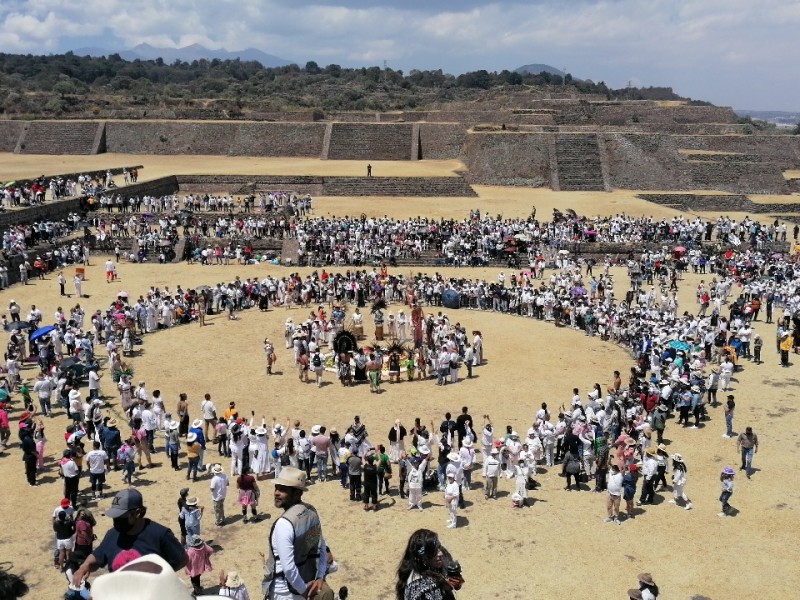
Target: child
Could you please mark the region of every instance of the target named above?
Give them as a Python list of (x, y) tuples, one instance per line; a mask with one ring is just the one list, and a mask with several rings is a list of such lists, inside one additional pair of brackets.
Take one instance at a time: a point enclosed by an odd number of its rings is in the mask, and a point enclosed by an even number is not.
[(132, 477), (135, 471), (135, 465), (134, 458), (136, 453), (132, 438), (130, 438), (124, 442), (117, 452), (117, 462), (123, 467), (123, 483), (132, 484)]
[(634, 499), (636, 492), (636, 488), (638, 480), (638, 466), (635, 464), (631, 464), (627, 473), (623, 477), (623, 497), (626, 502), (626, 511), (629, 518), (634, 519)]
[(723, 517), (727, 516), (731, 508), (729, 504), (729, 500), (733, 493), (734, 485), (734, 479), (735, 473), (732, 467), (726, 466), (722, 471), (720, 478), (722, 491), (719, 499), (722, 504), (722, 511), (718, 515), (719, 517)]
[(200, 578), (203, 573), (212, 571), (213, 567), (210, 561), (210, 557), (213, 553), (213, 549), (209, 546), (198, 536), (191, 539), (187, 554), (186, 574), (189, 576), (193, 587), (193, 593), (196, 595), (203, 595), (203, 589), (200, 583)]
[(409, 354), (402, 362), (402, 366), (405, 368), (408, 381), (413, 381), (415, 369), (415, 363), (413, 355)]
[(672, 481), (673, 483), (673, 493), (674, 499), (668, 501), (671, 504), (676, 504), (679, 499), (683, 501), (685, 510), (692, 510), (692, 504), (685, 493), (684, 489), (687, 479), (687, 469), (685, 464), (681, 455), (676, 453), (672, 455), (673, 465)]
[(203, 512), (203, 507), (198, 507), (198, 499), (195, 497), (186, 498), (183, 508), (181, 510), (180, 515), (184, 520), (187, 538), (190, 540), (200, 536), (200, 523)]
[(232, 598), (236, 600), (249, 600), (250, 598), (247, 588), (237, 571), (233, 571), (227, 572), (222, 570), (220, 574), (220, 585), (219, 596)]
[(53, 528), (56, 535), (56, 546), (59, 553), (58, 564), (56, 565), (59, 569), (63, 570), (69, 559), (75, 543), (74, 537), (75, 531), (75, 527), (73, 519), (67, 515), (67, 511), (61, 510), (53, 523)]

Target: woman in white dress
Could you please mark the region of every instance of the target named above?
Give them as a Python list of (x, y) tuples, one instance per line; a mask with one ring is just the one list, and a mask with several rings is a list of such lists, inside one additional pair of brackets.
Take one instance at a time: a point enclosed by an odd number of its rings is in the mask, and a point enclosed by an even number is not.
[[(262, 418), (262, 425), (255, 430), (256, 438), (254, 442), (251, 439), (251, 455), (255, 455), (251, 459), (251, 468), (257, 477), (266, 476), (271, 470), (270, 450), (269, 443), (268, 430), (265, 426), (265, 422)], [(255, 447), (255, 452), (252, 451)]]
[(390, 461), (394, 463), (398, 463), (401, 455), (405, 449), (404, 439), (407, 434), (406, 429), (398, 418), (389, 434), (390, 448), (389, 455)]
[(157, 430), (164, 430), (165, 426), (165, 409), (160, 390), (154, 390), (152, 394), (152, 411), (155, 417)]
[(242, 464), (244, 445), (245, 444), (243, 432), (240, 425), (234, 424), (230, 429), (231, 436), (229, 444), (231, 455), (231, 475), (233, 478), (242, 474)]
[(148, 304), (146, 311), (147, 311), (146, 322), (146, 331), (149, 333), (157, 330), (157, 313), (155, 305), (152, 302)]
[(130, 328), (126, 327), (124, 330), (122, 340), (122, 351), (124, 355), (132, 353), (133, 349), (133, 339)]

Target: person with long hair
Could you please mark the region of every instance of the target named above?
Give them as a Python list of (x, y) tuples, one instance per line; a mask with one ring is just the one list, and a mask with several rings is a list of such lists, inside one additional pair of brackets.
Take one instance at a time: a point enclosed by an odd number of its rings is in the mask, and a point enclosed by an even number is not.
[(395, 587), (397, 600), (441, 600), (454, 597), (444, 575), (444, 552), (436, 533), (427, 529), (418, 529), (410, 537), (406, 548), (397, 570), (397, 581)]

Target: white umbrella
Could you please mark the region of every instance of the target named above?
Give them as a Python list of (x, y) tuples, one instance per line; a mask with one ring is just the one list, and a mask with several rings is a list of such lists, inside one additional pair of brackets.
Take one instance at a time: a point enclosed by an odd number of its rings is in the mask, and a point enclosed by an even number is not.
[(562, 255), (566, 255), (570, 254), (570, 251), (566, 250), (560, 250), (559, 249), (558, 254)]

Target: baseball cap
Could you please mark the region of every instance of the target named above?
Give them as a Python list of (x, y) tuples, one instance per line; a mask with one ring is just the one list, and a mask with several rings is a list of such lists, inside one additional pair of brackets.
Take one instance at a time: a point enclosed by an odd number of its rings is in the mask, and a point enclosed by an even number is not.
[(106, 516), (113, 518), (117, 518), (122, 516), (132, 510), (143, 508), (143, 498), (139, 491), (132, 489), (126, 489), (117, 493), (113, 499), (111, 507), (105, 512)]

